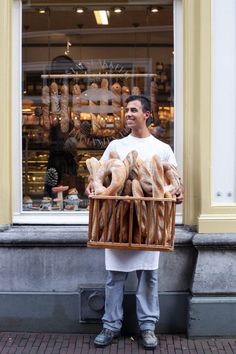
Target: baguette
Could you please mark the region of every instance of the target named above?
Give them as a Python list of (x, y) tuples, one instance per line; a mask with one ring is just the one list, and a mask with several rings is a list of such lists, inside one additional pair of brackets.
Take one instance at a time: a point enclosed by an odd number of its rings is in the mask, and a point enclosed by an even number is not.
[(126, 178), (130, 178), (130, 174), (133, 170), (137, 160), (138, 156), (138, 155), (137, 151), (133, 150), (134, 151), (129, 152), (123, 162), (124, 162), (125, 167), (126, 171)]
[[(139, 228), (138, 235), (136, 233), (134, 236), (134, 240), (132, 240), (136, 243), (138, 243), (144, 239), (145, 240), (147, 236), (146, 230), (147, 220), (147, 209), (145, 201), (135, 200), (135, 208), (138, 225)], [(140, 183), (138, 180), (134, 179), (132, 182), (132, 193), (135, 198), (144, 197), (144, 194)]]
[(138, 174), (138, 178), (142, 187), (142, 188), (147, 196), (152, 196), (153, 190), (152, 173), (151, 160), (146, 160), (139, 165)]
[[(154, 204), (155, 208), (152, 208), (152, 215), (151, 213), (152, 220), (150, 230), (149, 239), (150, 243), (154, 243), (157, 241), (160, 245), (163, 239), (164, 225), (164, 202), (155, 202)], [(153, 193), (153, 198), (164, 198), (164, 173), (163, 166), (161, 160), (158, 155), (154, 155), (151, 160), (152, 164), (152, 179), (153, 187), (152, 185)], [(157, 231), (157, 240), (155, 237)]]
[(81, 90), (79, 85), (78, 84), (74, 84), (72, 90), (72, 112), (74, 115), (73, 120), (74, 122), (74, 126), (77, 128), (79, 128), (80, 124), (79, 117), (81, 104), (80, 99)]
[(69, 130), (69, 117), (68, 113), (69, 99), (69, 90), (68, 85), (66, 85), (64, 84), (61, 89), (61, 130), (63, 133), (67, 133)]
[[(118, 242), (119, 240), (119, 233), (121, 236), (122, 242), (127, 242), (128, 238), (129, 224), (129, 201), (121, 201), (117, 202), (113, 201), (109, 207), (109, 223), (108, 230), (107, 241), (112, 241), (112, 236), (114, 232), (115, 237), (115, 241)], [(132, 195), (132, 182), (131, 180), (127, 180), (123, 189), (121, 195), (128, 196)], [(114, 204), (113, 203), (116, 203), (114, 210), (112, 206)], [(101, 238), (104, 239), (104, 233)]]
[(43, 123), (44, 127), (48, 130), (50, 129), (50, 111), (49, 109), (50, 105), (50, 101), (49, 88), (46, 84), (42, 89), (42, 111)]
[(59, 97), (58, 92), (58, 86), (56, 82), (52, 82), (50, 86), (51, 100), (51, 113), (54, 115), (56, 115), (60, 113)]

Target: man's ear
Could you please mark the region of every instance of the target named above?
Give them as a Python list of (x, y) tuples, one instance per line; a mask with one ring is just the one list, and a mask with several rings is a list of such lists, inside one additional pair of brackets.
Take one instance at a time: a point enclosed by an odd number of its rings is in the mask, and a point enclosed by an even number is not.
[(152, 124), (152, 117), (150, 112), (148, 111), (146, 112), (145, 113), (147, 118), (146, 119), (146, 125), (147, 127), (150, 126), (151, 122)]

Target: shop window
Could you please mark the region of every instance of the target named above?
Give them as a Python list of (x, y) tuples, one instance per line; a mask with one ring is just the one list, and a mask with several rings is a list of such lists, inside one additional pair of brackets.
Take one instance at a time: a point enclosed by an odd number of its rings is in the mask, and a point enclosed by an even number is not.
[(121, 8), (121, 13), (114, 12), (115, 1), (105, 9), (108, 16), (108, 25), (98, 25), (94, 13), (95, 8), (89, 4), (82, 9), (83, 13), (76, 12), (73, 4), (67, 3), (62, 6), (48, 2), (40, 9), (26, 2), (22, 6), (22, 184), (21, 211), (26, 215), (43, 212), (45, 221), (45, 215), (59, 213), (73, 214), (86, 211), (88, 207), (88, 199), (84, 192), (88, 181), (88, 172), (85, 161), (92, 156), (100, 158), (104, 150), (111, 140), (121, 138), (129, 134), (124, 119), (125, 100), (129, 94), (144, 94), (150, 98), (152, 106), (152, 114), (149, 129), (154, 136), (167, 143), (174, 149), (174, 131), (175, 127), (174, 106), (174, 81), (173, 4), (161, 5), (156, 13), (147, 5), (126, 5)]

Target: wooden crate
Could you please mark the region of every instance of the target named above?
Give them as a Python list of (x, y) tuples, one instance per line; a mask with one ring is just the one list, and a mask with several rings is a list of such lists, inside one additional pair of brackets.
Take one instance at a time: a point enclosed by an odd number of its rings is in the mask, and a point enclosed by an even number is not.
[[(87, 246), (97, 248), (129, 249), (140, 250), (148, 250), (171, 251), (174, 249), (175, 215), (176, 207), (175, 198), (150, 198), (146, 197), (138, 198), (127, 196), (94, 196), (90, 198), (89, 211), (89, 229)], [(143, 220), (142, 224), (137, 220)]]

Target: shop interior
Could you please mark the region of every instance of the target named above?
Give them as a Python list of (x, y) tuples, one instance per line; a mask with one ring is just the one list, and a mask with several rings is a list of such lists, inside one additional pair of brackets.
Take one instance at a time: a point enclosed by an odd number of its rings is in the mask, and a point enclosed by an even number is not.
[(85, 189), (88, 182), (88, 172), (85, 161), (93, 156), (99, 159), (110, 140), (121, 138), (129, 134), (124, 118), (125, 100), (131, 94), (144, 94), (151, 100), (152, 112), (149, 128), (152, 135), (174, 147), (174, 85), (173, 64), (174, 60), (173, 37), (173, 1), (163, 1), (151, 6), (113, 1), (111, 6), (91, 2), (76, 6), (67, 2), (63, 4), (51, 2), (39, 3), (32, 1), (23, 2), (22, 11), (22, 174), (23, 211), (64, 211), (72, 212), (88, 209), (88, 199), (85, 194)]

